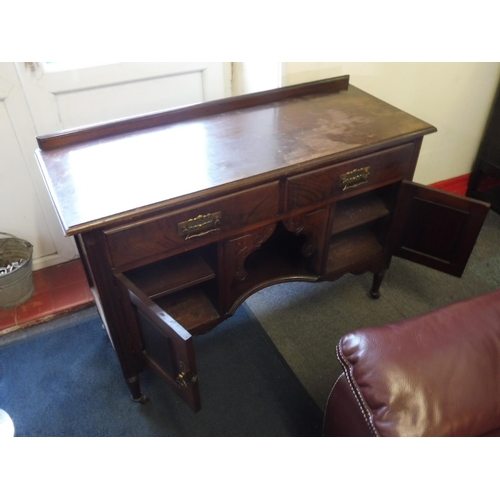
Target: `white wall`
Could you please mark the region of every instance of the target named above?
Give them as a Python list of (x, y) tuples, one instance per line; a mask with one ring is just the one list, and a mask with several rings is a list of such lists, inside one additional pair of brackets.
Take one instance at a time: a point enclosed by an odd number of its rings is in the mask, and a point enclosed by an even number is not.
[(423, 62), (397, 63), (286, 62), (282, 66), (282, 83), (286, 85), (349, 74), (350, 83), (401, 109), (422, 119), (437, 127), (438, 132), (425, 137), (414, 180), (423, 184), (428, 184), (470, 173), (476, 155), (500, 77), (500, 63), (459, 62), (451, 63), (427, 63)]
[(232, 94), (233, 96), (266, 90), (274, 88), (280, 87), (282, 79), (281, 70), (282, 64), (278, 62), (267, 62), (232, 62)]

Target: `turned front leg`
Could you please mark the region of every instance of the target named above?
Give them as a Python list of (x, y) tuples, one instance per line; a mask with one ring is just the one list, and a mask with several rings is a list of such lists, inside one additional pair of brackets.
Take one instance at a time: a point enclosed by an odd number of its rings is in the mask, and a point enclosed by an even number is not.
[(132, 400), (139, 403), (143, 404), (149, 401), (149, 399), (146, 395), (142, 394), (140, 386), (139, 377), (134, 375), (126, 380), (130, 391)]
[(371, 289), (369, 293), (372, 298), (376, 299), (380, 298), (381, 295), (379, 290), (385, 275), (386, 270), (382, 270), (382, 271), (374, 273), (372, 285)]

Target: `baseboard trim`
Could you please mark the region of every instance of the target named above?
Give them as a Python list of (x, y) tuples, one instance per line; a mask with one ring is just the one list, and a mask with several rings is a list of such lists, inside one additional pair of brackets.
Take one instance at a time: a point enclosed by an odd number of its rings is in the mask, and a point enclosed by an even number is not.
[(467, 191), (468, 183), (470, 178), (470, 174), (466, 174), (457, 177), (437, 182), (429, 185), (431, 187), (452, 193), (460, 195), (465, 195)]

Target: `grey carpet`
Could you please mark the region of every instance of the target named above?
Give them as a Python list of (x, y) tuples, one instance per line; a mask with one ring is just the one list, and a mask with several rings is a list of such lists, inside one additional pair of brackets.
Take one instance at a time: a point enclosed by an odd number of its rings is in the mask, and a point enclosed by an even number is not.
[(403, 320), (467, 298), (491, 291), (500, 287), (500, 215), (490, 211), (462, 278), (457, 278), (395, 257), (381, 287), (382, 297), (378, 300), (372, 300), (367, 294), (371, 284), (371, 274), (358, 276), (348, 275), (333, 283), (288, 283), (272, 286), (253, 295), (246, 302), (255, 317), (260, 323), (308, 392), (323, 410), (329, 392), (341, 369), (335, 354), (335, 348), (341, 336), (356, 329)]

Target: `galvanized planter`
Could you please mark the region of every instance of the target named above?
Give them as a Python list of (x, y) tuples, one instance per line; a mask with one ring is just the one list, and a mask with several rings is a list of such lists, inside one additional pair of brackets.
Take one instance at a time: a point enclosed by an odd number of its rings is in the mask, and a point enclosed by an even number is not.
[(34, 292), (32, 265), (33, 244), (7, 233), (0, 232), (0, 308), (12, 308), (22, 304), (30, 299)]

